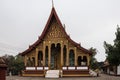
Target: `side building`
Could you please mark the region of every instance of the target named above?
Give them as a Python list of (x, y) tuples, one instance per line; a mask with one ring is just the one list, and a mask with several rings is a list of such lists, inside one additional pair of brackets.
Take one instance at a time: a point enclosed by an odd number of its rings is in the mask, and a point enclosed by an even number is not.
[(46, 71), (51, 70), (61, 70), (62, 77), (63, 76), (90, 76), (89, 73), (89, 66), (90, 58), (92, 54), (90, 51), (84, 48), (79, 44), (73, 41), (70, 37), (66, 32), (65, 29), (61, 23), (60, 19), (59, 19), (54, 7), (53, 7), (51, 11), (51, 13), (48, 20), (46, 25), (41, 35), (37, 41), (26, 50), (24, 52), (20, 53), (24, 58), (24, 62), (25, 68), (22, 72), (22, 75), (25, 76), (45, 76), (46, 72)]

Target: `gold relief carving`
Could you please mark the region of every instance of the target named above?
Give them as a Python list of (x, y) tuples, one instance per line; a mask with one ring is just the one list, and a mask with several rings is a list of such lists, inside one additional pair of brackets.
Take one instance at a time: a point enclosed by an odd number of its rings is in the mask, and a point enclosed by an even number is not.
[(45, 40), (43, 43), (45, 44)]
[(59, 26), (60, 25), (58, 25), (54, 23), (54, 24), (51, 25), (48, 32), (46, 37), (49, 39), (55, 38), (59, 38), (64, 37), (64, 35), (62, 31)]
[(48, 42), (51, 43), (51, 41)]
[(63, 43), (63, 41), (60, 42)]
[[(43, 44), (41, 42), (39, 46), (38, 44), (38, 49), (42, 49), (43, 48)], [(44, 43), (44, 42), (43, 41), (43, 43)]]

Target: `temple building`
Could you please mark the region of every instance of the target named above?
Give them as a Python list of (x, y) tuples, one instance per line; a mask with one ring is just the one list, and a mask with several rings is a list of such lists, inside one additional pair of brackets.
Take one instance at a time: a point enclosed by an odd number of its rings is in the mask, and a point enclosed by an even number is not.
[(89, 68), (90, 58), (92, 54), (90, 51), (84, 48), (79, 44), (73, 41), (67, 33), (66, 34), (65, 28), (62, 24), (56, 12), (54, 7), (52, 7), (51, 13), (46, 24), (44, 29), (41, 35), (37, 41), (26, 50), (24, 52), (20, 53), (24, 58), (24, 64), (25, 68), (22, 72), (22, 76), (45, 76), (47, 72), (47, 71), (51, 70), (59, 70), (59, 75), (63, 76), (90, 76), (89, 72)]

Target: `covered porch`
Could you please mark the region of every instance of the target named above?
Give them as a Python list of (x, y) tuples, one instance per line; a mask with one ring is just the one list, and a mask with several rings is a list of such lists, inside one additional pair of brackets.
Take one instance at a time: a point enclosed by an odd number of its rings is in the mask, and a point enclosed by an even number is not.
[(42, 67), (40, 66), (48, 67), (48, 69), (53, 69), (51, 70), (58, 69), (62, 69), (63, 66), (68, 66), (72, 67), (79, 66), (89, 66), (89, 60), (90, 62), (89, 55), (90, 54), (86, 54), (78, 53), (78, 52), (76, 47), (69, 47), (68, 44), (63, 44), (63, 42), (62, 40), (60, 44), (60, 42), (58, 43), (54, 43), (50, 42), (52, 43), (49, 42), (49, 44), (44, 42), (43, 47), (43, 49), (39, 49), (37, 47), (34, 54), (34, 56), (29, 56), (25, 55), (24, 61), (25, 67)]

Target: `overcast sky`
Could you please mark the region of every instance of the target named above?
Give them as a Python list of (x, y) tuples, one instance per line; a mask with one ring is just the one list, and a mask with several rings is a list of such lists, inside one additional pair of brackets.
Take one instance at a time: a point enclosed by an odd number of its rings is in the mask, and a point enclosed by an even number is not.
[[(120, 0), (54, 0), (54, 5), (58, 15), (62, 23), (66, 25), (66, 30), (67, 32), (73, 40), (82, 44), (80, 45), (87, 49), (91, 47), (96, 48), (98, 53), (97, 53), (96, 57), (98, 61), (104, 61), (105, 59), (105, 51), (103, 46), (103, 42), (106, 41), (111, 44), (113, 44), (113, 40), (115, 39), (115, 34), (117, 26), (117, 24), (120, 24)], [(0, 56), (1, 56), (5, 54), (16, 55), (20, 52), (22, 52), (25, 50), (38, 39), (38, 36), (40, 36), (44, 28), (50, 14), (50, 13), (52, 6), (52, 0), (0, 0)]]

